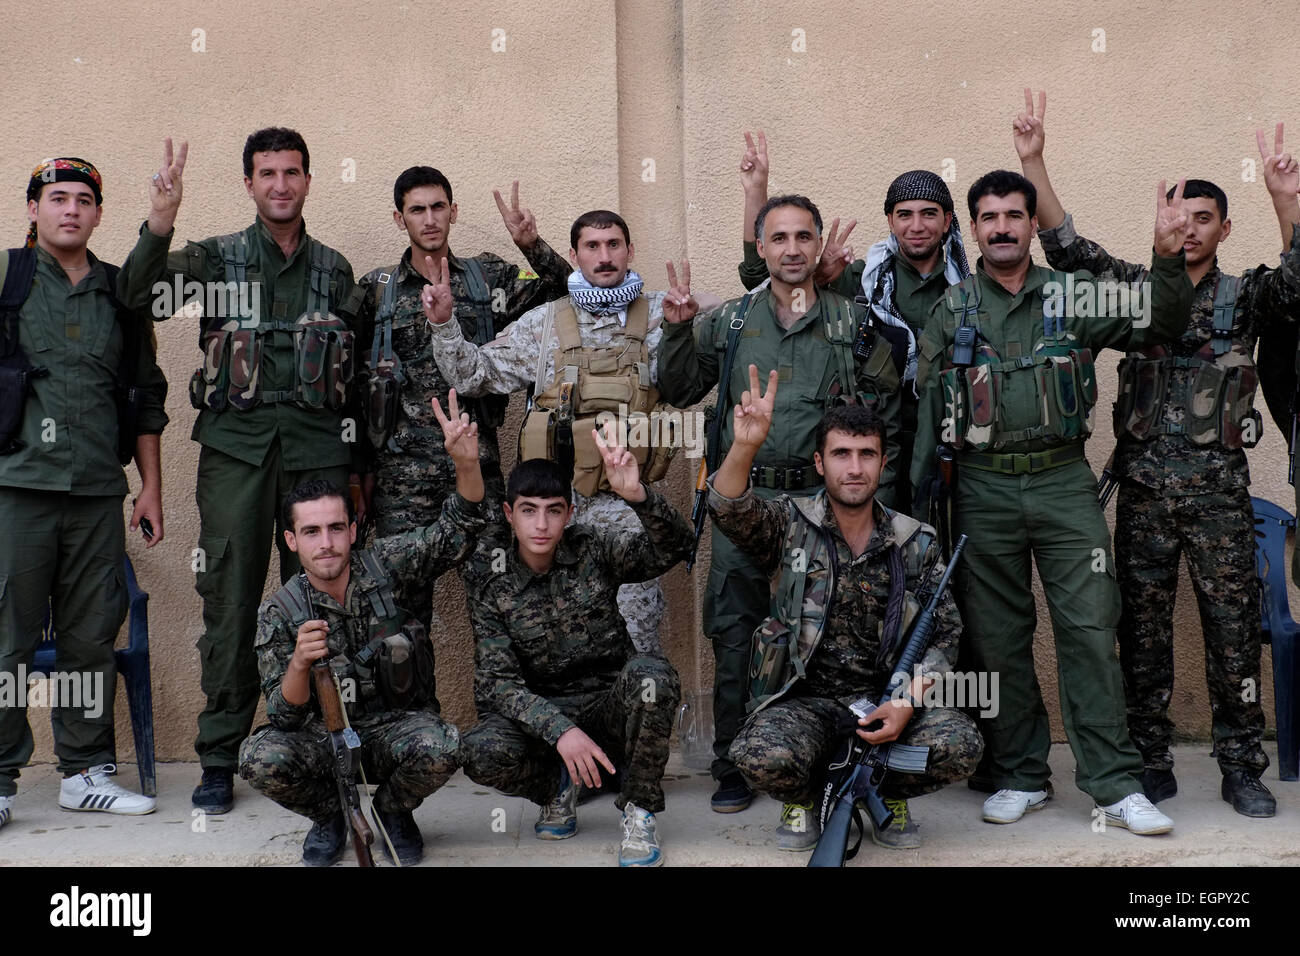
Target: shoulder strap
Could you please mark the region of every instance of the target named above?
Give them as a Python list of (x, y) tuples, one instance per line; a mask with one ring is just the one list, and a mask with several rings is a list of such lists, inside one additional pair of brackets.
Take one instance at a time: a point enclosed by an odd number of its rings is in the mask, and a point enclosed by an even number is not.
[(303, 590), (302, 579), (300, 575), (294, 575), (288, 582), (270, 596), (269, 601), (281, 611), (295, 628), (299, 627), (309, 619), (308, 603)]
[(834, 352), (834, 361), (838, 364), (841, 383), (841, 394), (845, 400), (852, 400), (856, 393), (856, 376), (853, 346), (857, 331), (857, 325), (853, 301), (823, 292), (819, 299), (824, 300), (826, 337)]
[(0, 273), (3, 277), (3, 284), (0, 288), (0, 356), (8, 356), (18, 348), (17, 316), (30, 292), (36, 265), (36, 252), (34, 248), (15, 248), (7, 251)]
[[(553, 302), (553, 326), (558, 338), (558, 350), (561, 354), (582, 350), (581, 336), (576, 317), (576, 313), (570, 298), (566, 296)], [(559, 364), (557, 355), (557, 369)]]
[(378, 368), (381, 355), (384, 361), (391, 364), (394, 358), (392, 347), (392, 323), (396, 308), (399, 264), (389, 271), (375, 270), (373, 286), (375, 290), (375, 323), (378, 328), (373, 336), (370, 365), (372, 369)]
[(387, 573), (373, 553), (366, 548), (357, 553), (368, 574), (376, 583), (373, 587), (364, 590), (376, 616), (381, 619), (389, 619), (396, 616), (397, 610), (393, 595), (393, 589)]
[(1212, 343), (1213, 351), (1216, 358), (1230, 351), (1232, 344), (1232, 337), (1236, 300), (1240, 290), (1241, 278), (1220, 272), (1216, 285), (1213, 307), (1213, 320)]
[(736, 354), (746, 318), (753, 296), (753, 292), (747, 292), (742, 298), (735, 316), (730, 320), (725, 349), (719, 373), (717, 397), (706, 448), (706, 469), (711, 475), (720, 465), (720, 449), (723, 421), (730, 406), (729, 399), (730, 380)]
[(476, 313), (477, 322), (474, 340), (476, 344), (483, 345), (495, 338), (495, 331), (491, 309), (491, 294), (481, 262), (471, 256), (458, 259), (464, 269), (464, 274), (467, 290)]
[(624, 332), (627, 337), (634, 340), (639, 344), (644, 342), (648, 331), (649, 315), (649, 303), (647, 297), (643, 294), (631, 302), (628, 307)]
[(330, 281), (337, 259), (337, 252), (309, 236), (309, 250), (310, 288), (307, 306), (308, 313), (316, 312), (326, 316), (330, 310)]
[(1039, 289), (1043, 304), (1043, 336), (1045, 340), (1062, 337), (1065, 333), (1064, 314), (1065, 309), (1064, 296), (1064, 275), (1055, 270), (1049, 270), (1049, 281), (1055, 284), (1059, 291), (1054, 295), (1049, 296), (1046, 292), (1047, 282)]
[(244, 283), (246, 279), (247, 255), (247, 239), (243, 232), (238, 232), (217, 237), (218, 246), (221, 253), (225, 268), (225, 281), (230, 282)]

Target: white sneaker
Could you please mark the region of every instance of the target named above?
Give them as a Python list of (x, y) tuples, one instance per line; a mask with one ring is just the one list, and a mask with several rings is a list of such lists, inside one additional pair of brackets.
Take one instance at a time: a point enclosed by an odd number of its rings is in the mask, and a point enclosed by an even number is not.
[(1026, 812), (1040, 809), (1047, 803), (1049, 796), (1047, 790), (1031, 791), (1023, 791), (1007, 789), (1002, 789), (986, 799), (983, 805), (983, 818), (987, 823), (1008, 824), (1018, 821)]
[(1172, 831), (1174, 825), (1172, 820), (1156, 808), (1142, 792), (1136, 792), (1114, 804), (1099, 808), (1104, 811), (1106, 822), (1129, 829), (1133, 833), (1141, 835), (1150, 835), (1166, 833)]
[(618, 866), (623, 867), (655, 867), (663, 864), (664, 859), (657, 837), (655, 815), (628, 802), (624, 807), (622, 824), (624, 833), (618, 856)]
[(0, 829), (10, 821), (12, 809), (13, 796), (0, 796)]
[(102, 764), (62, 780), (59, 801), (61, 809), (77, 811), (102, 811), (117, 814), (140, 815), (153, 812), (157, 806), (154, 798), (144, 796), (128, 790), (112, 782), (109, 775), (116, 772), (116, 764)]

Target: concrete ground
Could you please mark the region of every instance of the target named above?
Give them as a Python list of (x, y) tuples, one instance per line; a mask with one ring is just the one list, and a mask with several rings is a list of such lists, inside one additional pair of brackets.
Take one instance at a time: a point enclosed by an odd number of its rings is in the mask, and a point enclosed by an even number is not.
[[(1278, 816), (1262, 821), (1236, 815), (1219, 797), (1219, 771), (1205, 744), (1175, 747), (1179, 794), (1160, 806), (1177, 824), (1172, 834), (1142, 838), (1120, 828), (1092, 829), (1092, 801), (1073, 786), (1073, 758), (1065, 744), (1052, 748), (1056, 797), (1045, 808), (1008, 827), (986, 824), (979, 818), (982, 796), (960, 785), (911, 802), (926, 845), (920, 851), (891, 851), (867, 844), (852, 865), (1034, 866), (1279, 865), (1300, 863), (1300, 783), (1277, 780), (1275, 744), (1266, 745), (1273, 763), (1263, 780), (1278, 799)], [(11, 822), (0, 833), (0, 866), (297, 866), (308, 822), (252, 791), (237, 777), (235, 808), (226, 815), (204, 817), (190, 807), (190, 794), (200, 775), (197, 763), (167, 763), (158, 765), (158, 810), (142, 818), (61, 811), (56, 804), (60, 778), (52, 764), (30, 767), (23, 772)], [(539, 842), (531, 832), (537, 809), (523, 799), (502, 797), (458, 775), (415, 812), (426, 841), (425, 865), (534, 866), (612, 866), (621, 831), (612, 797), (601, 796), (579, 808), (579, 834), (563, 842)], [(720, 816), (707, 807), (713, 786), (707, 772), (687, 769), (674, 753), (665, 783), (668, 809), (659, 816), (659, 831), (668, 866), (802, 866), (809, 856), (777, 851), (773, 832), (781, 810), (775, 801), (761, 797), (745, 812)], [(136, 766), (123, 764), (118, 779), (124, 785), (137, 788)], [(341, 866), (353, 862), (350, 849)]]

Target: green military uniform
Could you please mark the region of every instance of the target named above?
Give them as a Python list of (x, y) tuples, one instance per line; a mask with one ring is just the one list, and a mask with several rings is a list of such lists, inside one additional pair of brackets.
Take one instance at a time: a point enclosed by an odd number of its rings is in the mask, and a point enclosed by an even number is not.
[[(926, 581), (933, 587), (943, 570), (932, 528), (874, 502), (875, 526), (864, 550), (856, 556), (843, 537), (824, 491), (811, 499), (779, 498), (772, 502), (754, 495), (752, 488), (734, 500), (710, 489), (709, 508), (720, 529), (769, 574), (776, 575), (773, 614), (764, 627), (767, 636), (785, 635), (790, 639), (784, 663), (769, 677), (763, 663), (764, 640), (755, 647), (755, 673), (760, 678), (751, 715), (732, 744), (731, 757), (752, 786), (787, 803), (808, 805), (818, 787), (817, 779), (838, 740), (838, 728), (852, 718), (847, 706), (859, 697), (881, 698), (902, 647), (896, 634), (886, 643), (883, 629), (897, 574), (899, 587), (914, 596)], [(930, 792), (970, 775), (984, 747), (972, 719), (953, 707), (919, 707), (898, 742), (931, 748), (925, 774), (889, 773), (881, 794), (888, 799), (904, 799)], [(934, 636), (916, 668), (923, 673), (942, 676), (952, 670), (962, 624), (949, 589), (944, 591), (936, 615)], [(783, 556), (802, 546), (808, 564), (801, 583)]]
[(462, 739), (462, 762), (470, 780), (545, 805), (555, 797), (563, 764), (554, 746), (563, 733), (578, 725), (621, 767), (622, 789), (616, 802), (620, 809), (628, 802), (655, 814), (664, 808), (662, 781), (680, 690), (677, 672), (665, 658), (637, 654), (618, 608), (618, 588), (623, 582), (652, 580), (685, 558), (692, 541), (692, 528), (664, 497), (645, 485), (646, 500), (629, 506), (644, 526), (640, 532), (572, 524), (565, 529), (548, 572), (536, 574), (520, 560), (510, 536), (483, 540), (463, 572), (476, 640), (475, 696), (481, 722)]
[[(1249, 470), (1244, 447), (1252, 447), (1261, 435), (1260, 415), (1252, 409), (1255, 375), (1252, 358), (1259, 336), (1300, 316), (1300, 232), (1278, 268), (1258, 267), (1237, 282), (1214, 265), (1195, 286), (1190, 325), (1180, 339), (1126, 357), (1114, 424), (1118, 443), (1112, 470), (1121, 479), (1115, 532), (1117, 569), (1123, 607), (1118, 634), (1127, 698), (1129, 731), (1148, 769), (1171, 770), (1173, 724), (1167, 713), (1174, 686), (1173, 615), (1181, 557), (1184, 551), (1200, 608), (1216, 757), (1222, 770), (1243, 769), (1257, 777), (1269, 764), (1261, 745), (1265, 721), (1257, 695), (1243, 694), (1243, 687), (1259, 687), (1261, 641)], [(1147, 281), (1147, 268), (1112, 257), (1098, 244), (1078, 235), (1069, 215), (1061, 225), (1038, 234), (1053, 267), (1086, 270), (1128, 283)], [(1215, 363), (1226, 373), (1216, 382)], [(1224, 290), (1235, 289), (1231, 305)]]
[(371, 783), (379, 783), (373, 801), (382, 812), (410, 811), (448, 780), (458, 767), (459, 735), (456, 727), (441, 718), (433, 684), (405, 709), (386, 703), (372, 668), (357, 670), (373, 642), (402, 633), (403, 626), (416, 617), (393, 600), (396, 586), (433, 579), (468, 558), (485, 523), (482, 504), (471, 504), (454, 493), (447, 498), (437, 524), (378, 540), (366, 551), (352, 551), (348, 586), (343, 604), (297, 577), (259, 607), (255, 646), (270, 725), (257, 730), (241, 747), (239, 773), (256, 789), (292, 811), (319, 822), (334, 818), (341, 811), (333, 761), (313, 683), (310, 700), (300, 705), (286, 703), (280, 686), (295, 649), (299, 625), (308, 619), (327, 620), (331, 667), (356, 692), (343, 695), (348, 721), (361, 739), (361, 761)]
[[(445, 412), (449, 385), (432, 357), (430, 332), (420, 299), (427, 281), (411, 264), (410, 247), (395, 267), (374, 270), (357, 282), (363, 293), (359, 310), (360, 325), (376, 329), (370, 353), (360, 357), (370, 367), (370, 390), (382, 388), (382, 364), (395, 358), (402, 378), (388, 405), (396, 420), (389, 425), (390, 437), (374, 434), (384, 415), (382, 395), (364, 404), (376, 456), (369, 469), (377, 476), (371, 510), (377, 536), (388, 536), (433, 522), (455, 483), (455, 469), (430, 404), (435, 396)], [(456, 315), (466, 339), (484, 345), (523, 313), (565, 293), (570, 266), (540, 238), (526, 253), (532, 272), (486, 252), (470, 259), (448, 254), (449, 274)], [(499, 514), (504, 491), (497, 429), (503, 422), (508, 395), (459, 400), (478, 424), (480, 459), (490, 513)], [(432, 617), (432, 581), (411, 583), (409, 590), (399, 590), (398, 597), (429, 629)]]
[[(90, 717), (93, 707), (56, 707), (52, 712), (58, 768), (64, 775), (114, 761), (113, 702), (115, 683), (114, 642), (127, 610), (122, 499), (129, 487), (117, 455), (118, 420), (114, 392), (125, 339), (111, 299), (108, 272), (88, 251), (89, 272), (74, 285), (54, 258), (37, 246), (34, 282), (17, 318), (18, 343), (31, 364), (48, 369), (49, 375), (32, 379), (18, 436), (25, 446), (0, 458), (0, 619), (0, 674), (15, 677), (31, 666), (51, 601), (60, 670), (85, 675), (102, 693), (100, 712)], [(33, 740), (21, 700), (0, 705), (0, 797), (14, 794), (20, 770), (32, 756)], [(137, 432), (159, 435), (169, 420), (164, 410), (166, 382), (156, 363), (151, 332), (139, 337), (139, 383), (143, 388)], [(0, 253), (0, 280), (8, 267), (7, 253)]]
[[(1106, 526), (1096, 500), (1095, 479), (1082, 455), (1096, 386), (1090, 352), (1103, 348), (1136, 348), (1178, 337), (1187, 324), (1192, 291), (1181, 252), (1174, 258), (1156, 256), (1151, 269), (1150, 322), (1111, 315), (1078, 316), (1074, 298), (1062, 303), (1067, 276), (1030, 264), (1023, 288), (1013, 295), (986, 274), (982, 261), (972, 277), (949, 291), (933, 312), (921, 340), (919, 425), (912, 475), (915, 484), (933, 461), (936, 444), (945, 439), (957, 447), (958, 484), (954, 500), (956, 528), (970, 538), (957, 574), (958, 598), (977, 667), (1000, 676), (999, 712), (984, 724), (992, 774), (997, 788), (1038, 792), (1048, 783), (1049, 726), (1032, 662), (1035, 604), (1030, 585), (1030, 556), (1035, 558), (1052, 617), (1057, 647), (1062, 719), (1077, 763), (1076, 782), (1101, 805), (1111, 804), (1140, 791), (1141, 760), (1126, 731), (1122, 681), (1114, 643), (1120, 604)], [(958, 323), (978, 327), (969, 367), (953, 368), (954, 336)], [(1093, 282), (1087, 272), (1073, 273), (1073, 292)], [(1093, 311), (1107, 312), (1105, 296)]]
[[(771, 498), (787, 491), (808, 496), (822, 485), (813, 463), (816, 430), (828, 406), (857, 398), (875, 407), (886, 426), (888, 459), (881, 488), (891, 486), (898, 447), (900, 405), (898, 376), (887, 343), (879, 339), (866, 361), (854, 361), (851, 345), (864, 312), (843, 296), (821, 289), (813, 306), (787, 330), (779, 324), (769, 288), (754, 292), (744, 317), (727, 396), (717, 413), (723, 415), (721, 441), (716, 460), (721, 462), (733, 440), (732, 408), (749, 387), (748, 365), (756, 365), (763, 381), (770, 370), (778, 370), (779, 382), (772, 428), (756, 458), (752, 478), (761, 496)], [(704, 609), (704, 630), (713, 642), (715, 658), (714, 716), (715, 732), (713, 776), (719, 780), (735, 768), (727, 752), (743, 718), (751, 636), (765, 614), (769, 593), (768, 576), (722, 534), (714, 534), (709, 580)], [(658, 356), (660, 393), (666, 402), (685, 408), (715, 392), (731, 324), (740, 318), (740, 298), (697, 317), (693, 328), (685, 323), (665, 323)], [(845, 366), (853, 367), (854, 382), (845, 385)]]
[[(239, 745), (249, 732), (257, 703), (258, 683), (253, 644), (256, 608), (263, 593), (272, 538), (279, 549), (282, 583), (300, 567), (279, 533), (279, 506), (285, 495), (301, 482), (323, 477), (344, 488), (365, 457), (362, 417), (345, 375), (332, 375), (315, 360), (300, 361), (296, 341), (328, 342), (349, 369), (370, 341), (355, 319), (352, 268), (342, 256), (308, 238), (304, 224), (295, 251), (287, 258), (259, 219), (224, 245), (217, 236), (168, 255), (171, 236), (154, 236), (145, 225), (122, 275), (130, 304), (152, 304), (156, 282), (224, 283), (230, 274), (226, 257), (232, 247), (242, 249), (247, 284), (257, 284), (259, 314), (235, 324), (204, 319), (205, 364), (191, 383), (191, 402), (201, 407), (191, 437), (201, 443), (196, 495), (201, 523), (195, 565), (197, 590), (204, 603), (204, 634), (198, 641), (206, 706), (199, 716), (195, 747), (203, 767), (235, 770)], [(254, 330), (260, 350), (260, 366), (251, 374), (247, 361), (238, 370), (249, 388), (225, 392), (223, 360), (233, 368), (253, 349), (234, 337)], [(347, 330), (293, 331), (300, 317), (308, 313), (332, 313), (347, 322)], [(210, 332), (238, 324), (226, 347), (247, 349), (231, 361), (214, 350)], [(304, 389), (328, 381), (329, 395), (306, 401)]]

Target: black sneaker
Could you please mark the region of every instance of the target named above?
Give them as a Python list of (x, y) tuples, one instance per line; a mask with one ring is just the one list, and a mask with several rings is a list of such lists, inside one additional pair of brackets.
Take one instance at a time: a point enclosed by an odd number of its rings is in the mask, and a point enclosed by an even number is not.
[(1177, 795), (1177, 784), (1172, 769), (1166, 768), (1145, 768), (1140, 776), (1144, 794), (1151, 803), (1155, 804)]
[(233, 807), (233, 771), (225, 768), (203, 768), (201, 784), (192, 793), (192, 805), (208, 814), (225, 814)]
[(1276, 803), (1274, 797), (1257, 776), (1245, 770), (1235, 769), (1224, 774), (1221, 790), (1222, 798), (1231, 804), (1237, 813), (1250, 817), (1262, 818), (1273, 817), (1276, 811)]
[(305, 865), (315, 867), (328, 867), (337, 862), (343, 855), (348, 833), (348, 828), (342, 813), (336, 813), (327, 820), (315, 822), (304, 841), (302, 859)]
[(382, 833), (376, 833), (376, 841), (380, 843), (385, 855), (391, 862), (393, 858), (387, 843), (391, 842), (401, 866), (415, 866), (422, 860), (424, 847), (422, 835), (411, 811), (397, 811), (385, 812), (374, 806), (375, 815), (388, 835), (388, 841), (384, 841)]
[(711, 807), (714, 812), (725, 813), (741, 812), (752, 803), (753, 793), (739, 771), (733, 770), (721, 776), (717, 789), (711, 799)]

